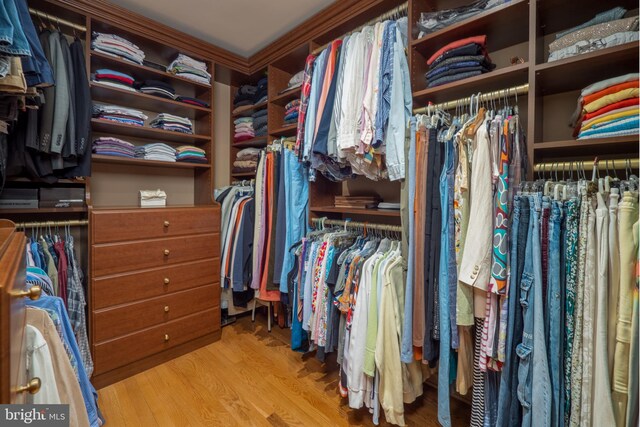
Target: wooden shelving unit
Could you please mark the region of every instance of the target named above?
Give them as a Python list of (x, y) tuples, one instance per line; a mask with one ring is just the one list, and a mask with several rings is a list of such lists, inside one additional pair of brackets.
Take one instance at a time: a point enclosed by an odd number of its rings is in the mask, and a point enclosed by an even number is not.
[(165, 142), (172, 142), (185, 144), (198, 145), (211, 141), (211, 136), (205, 135), (188, 134), (145, 126), (140, 126), (130, 125), (102, 119), (94, 118), (92, 121), (92, 129), (96, 132), (118, 135), (126, 137), (156, 139)]
[(211, 164), (205, 164), (182, 162), (170, 162), (150, 160), (132, 158), (113, 156), (92, 154), (92, 162), (139, 166), (158, 167), (170, 169), (172, 168), (181, 169), (211, 169)]

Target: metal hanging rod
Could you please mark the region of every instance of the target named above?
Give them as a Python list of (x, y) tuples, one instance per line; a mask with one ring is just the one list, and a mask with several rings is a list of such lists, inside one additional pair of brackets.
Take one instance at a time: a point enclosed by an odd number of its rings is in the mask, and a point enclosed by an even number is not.
[(85, 226), (89, 224), (89, 220), (62, 220), (60, 221), (24, 222), (16, 223), (16, 228), (22, 229), (40, 227), (60, 227), (69, 226), (73, 227), (80, 226)]
[(379, 224), (361, 222), (357, 222), (346, 220), (338, 220), (322, 218), (313, 218), (312, 221), (319, 225), (323, 225), (344, 226), (348, 227), (369, 229), (399, 232), (402, 233), (402, 227), (393, 225)]
[(69, 21), (64, 19), (62, 19), (44, 12), (31, 8), (29, 8), (29, 12), (33, 15), (35, 15), (40, 18), (49, 20), (50, 22), (54, 22), (58, 24), (61, 24), (74, 29), (82, 32), (86, 32), (86, 27)]
[[(337, 39), (341, 39), (364, 28), (386, 20), (402, 14), (406, 14), (408, 10), (408, 1), (375, 18), (369, 21), (364, 24), (359, 26), (345, 34)], [(327, 47), (330, 43), (324, 45), (313, 50), (314, 55), (319, 53)]]
[(535, 172), (548, 172), (565, 170), (568, 172), (577, 168), (583, 169), (590, 172), (594, 166), (599, 170), (619, 170), (627, 168), (636, 169), (640, 168), (640, 160), (637, 158), (619, 158), (617, 159), (595, 159), (593, 162), (580, 160), (551, 162), (541, 163), (535, 164), (534, 169)]
[[(510, 97), (523, 94), (527, 94), (529, 89), (529, 83), (512, 87), (498, 90), (486, 93), (481, 93), (478, 97), (474, 97), (474, 102), (477, 98), (478, 101), (483, 102)], [(446, 102), (438, 104), (431, 104), (425, 107), (417, 108), (413, 110), (414, 114), (425, 114), (430, 110), (434, 111), (438, 109), (441, 110), (449, 110), (457, 107), (469, 105), (473, 97), (469, 96), (461, 99)]]

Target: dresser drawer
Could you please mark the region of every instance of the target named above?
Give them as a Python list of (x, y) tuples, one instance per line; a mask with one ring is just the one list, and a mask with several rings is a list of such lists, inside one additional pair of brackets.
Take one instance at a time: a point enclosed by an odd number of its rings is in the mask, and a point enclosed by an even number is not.
[(218, 283), (220, 279), (220, 258), (213, 258), (188, 263), (136, 272), (94, 279), (92, 290), (94, 309), (101, 309), (117, 305), (143, 300), (197, 287), (212, 283)]
[(220, 227), (220, 211), (218, 207), (194, 208), (172, 208), (144, 209), (114, 210), (93, 210), (92, 215), (93, 243), (107, 243), (186, 235), (193, 234), (202, 234), (218, 232)]
[(98, 343), (173, 320), (214, 307), (219, 306), (220, 296), (220, 290), (219, 285), (208, 284), (204, 286), (131, 304), (122, 305), (117, 307), (94, 311), (94, 340)]
[(151, 268), (173, 265), (185, 262), (218, 257), (220, 251), (218, 234), (207, 234), (203, 235), (150, 240), (125, 243), (93, 245), (93, 277), (98, 278), (102, 276)]
[(219, 306), (209, 310), (198, 313), (143, 330), (120, 338), (94, 345), (94, 356), (95, 368), (94, 375), (101, 374), (171, 348), (180, 345), (207, 334), (220, 330), (220, 313)]

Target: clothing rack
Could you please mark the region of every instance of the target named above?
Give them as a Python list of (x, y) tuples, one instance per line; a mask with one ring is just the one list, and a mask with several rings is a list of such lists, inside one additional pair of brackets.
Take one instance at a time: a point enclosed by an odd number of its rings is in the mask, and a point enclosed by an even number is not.
[(69, 226), (73, 227), (80, 226), (85, 226), (89, 224), (89, 220), (63, 220), (59, 221), (26, 222), (16, 223), (16, 228), (22, 229), (40, 227), (62, 227)]
[(413, 111), (414, 114), (423, 114), (437, 109), (444, 110), (448, 110), (463, 106), (465, 106), (477, 101), (482, 102), (497, 100), (528, 93), (529, 87), (529, 83), (521, 85), (486, 93), (467, 97), (452, 101), (436, 104), (430, 104), (424, 107), (416, 108)]
[[(336, 39), (341, 39), (348, 35), (356, 32), (368, 26), (373, 25), (376, 23), (385, 21), (385, 20), (393, 18), (396, 19), (407, 14), (408, 8), (408, 1), (402, 4), (375, 18), (369, 21), (364, 24), (359, 26), (338, 38)], [(319, 53), (327, 47), (330, 43), (324, 45), (313, 50), (313, 54), (315, 55)]]
[(82, 32), (86, 32), (86, 27), (48, 14), (49, 13), (43, 12), (29, 7), (29, 11), (31, 14), (43, 19), (46, 19), (57, 24), (61, 24), (74, 29)]
[(595, 166), (598, 170), (619, 170), (627, 168), (636, 169), (640, 168), (640, 161), (638, 158), (614, 159), (602, 159), (598, 160), (597, 157), (594, 162), (582, 161), (583, 160), (570, 161), (548, 162), (535, 164), (534, 169), (535, 172), (549, 172), (556, 171), (561, 172), (564, 170), (570, 173), (573, 170), (577, 168), (589, 171)]
[(400, 226), (383, 224), (379, 224), (363, 222), (356, 222), (348, 220), (338, 220), (322, 218), (313, 218), (312, 220), (315, 224), (320, 225), (324, 225), (343, 226), (348, 227), (368, 229), (388, 231), (398, 232), (402, 233), (402, 227)]

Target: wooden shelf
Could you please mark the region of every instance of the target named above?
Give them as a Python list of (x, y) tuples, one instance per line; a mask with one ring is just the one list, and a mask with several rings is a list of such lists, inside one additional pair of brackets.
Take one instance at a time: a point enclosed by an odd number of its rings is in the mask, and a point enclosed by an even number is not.
[(0, 215), (17, 214), (49, 214), (58, 213), (62, 214), (73, 213), (83, 213), (89, 211), (85, 205), (84, 207), (57, 208), (48, 208), (26, 209), (0, 209)]
[(102, 119), (94, 118), (91, 121), (93, 131), (116, 135), (158, 140), (162, 142), (172, 142), (188, 144), (197, 144), (211, 141), (211, 137), (203, 135), (188, 134), (143, 126), (130, 125)]
[(328, 213), (355, 214), (366, 215), (381, 216), (392, 217), (396, 217), (400, 218), (401, 214), (400, 210), (393, 210), (373, 208), (369, 209), (347, 208), (340, 208), (333, 206), (325, 206), (323, 207), (312, 207), (309, 209), (313, 212)]
[(256, 172), (249, 172), (237, 173), (231, 172), (231, 176), (236, 177), (254, 177), (256, 174)]
[(117, 66), (117, 71), (124, 72), (132, 74), (136, 80), (147, 79), (155, 79), (161, 77), (197, 87), (202, 89), (211, 90), (211, 85), (209, 85), (191, 80), (171, 73), (131, 62), (123, 59), (105, 54), (91, 49), (90, 53), (92, 60), (92, 64), (96, 64), (96, 68), (109, 68), (112, 66)]
[(270, 135), (274, 137), (283, 137), (292, 136), (296, 134), (297, 132), (297, 123), (292, 124), (284, 126), (280, 128), (273, 130), (275, 131), (270, 132)]
[(591, 84), (607, 78), (623, 75), (630, 72), (637, 72), (639, 57), (639, 42), (632, 42), (556, 61), (535, 65), (535, 72), (538, 85), (543, 95), (548, 95), (582, 89)]
[(412, 47), (427, 59), (440, 48), (451, 42), (467, 37), (476, 36), (482, 34), (487, 36), (487, 48), (489, 52), (495, 51), (527, 41), (528, 37), (528, 19), (529, 9), (528, 0), (514, 0), (510, 2), (493, 8), (478, 14), (463, 21), (456, 23), (411, 42)]
[(296, 99), (300, 99), (301, 93), (301, 87), (290, 90), (286, 92), (276, 96), (269, 101), (272, 103), (283, 106), (287, 104), (287, 103)]
[(103, 85), (97, 82), (91, 82), (90, 84), (92, 95), (92, 100), (130, 108), (153, 111), (160, 113), (169, 113), (182, 116), (207, 115), (212, 113), (211, 108), (205, 108), (172, 100), (137, 92), (133, 92), (123, 89)]
[(256, 137), (252, 139), (240, 142), (233, 142), (231, 147), (242, 148), (246, 148), (251, 147), (258, 148), (267, 147), (268, 136), (259, 136), (261, 137)]
[(538, 143), (533, 144), (536, 159), (542, 158), (547, 158), (572, 156), (574, 158), (581, 156), (587, 156), (613, 154), (637, 154), (639, 149), (639, 135), (628, 135), (626, 136), (580, 140), (563, 140)]
[(244, 106), (234, 112), (232, 112), (232, 117), (236, 118), (239, 117), (243, 117), (251, 115), (254, 112), (263, 109), (267, 107), (268, 101), (264, 101), (262, 102), (257, 104)]
[(204, 164), (184, 162), (170, 162), (150, 160), (122, 157), (92, 154), (92, 161), (94, 162), (112, 164), (134, 165), (139, 166), (144, 166), (183, 169), (209, 169), (211, 168), (210, 164)]
[(428, 88), (413, 93), (414, 103), (414, 107), (425, 105), (429, 102), (438, 103), (453, 100), (464, 97), (477, 92), (487, 92), (510, 87), (528, 82), (528, 70), (529, 64), (525, 62), (522, 64), (513, 65), (502, 68), (483, 74), (432, 88)]

